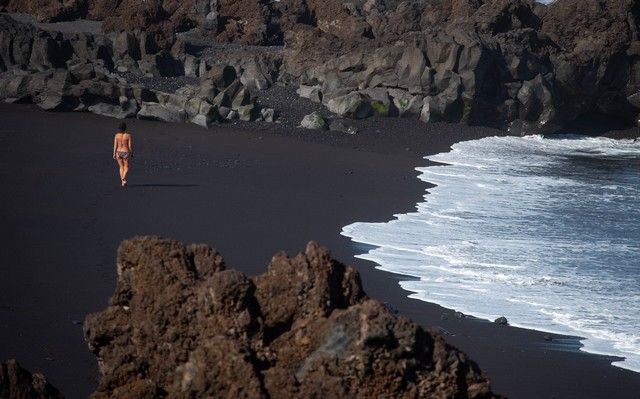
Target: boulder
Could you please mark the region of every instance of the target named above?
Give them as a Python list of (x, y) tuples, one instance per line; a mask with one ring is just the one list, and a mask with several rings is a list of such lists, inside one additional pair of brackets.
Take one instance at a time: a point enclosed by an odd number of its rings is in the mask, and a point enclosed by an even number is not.
[(218, 107), (223, 106), (233, 107), (232, 106), (233, 101), (238, 93), (242, 90), (242, 86), (239, 81), (235, 80), (227, 86), (213, 99), (212, 103)]
[(89, 63), (82, 62), (81, 60), (77, 60), (79, 61), (68, 66), (68, 70), (72, 78), (77, 82), (94, 79), (96, 75), (95, 69), (93, 64)]
[(80, 103), (79, 99), (76, 97), (67, 95), (63, 95), (58, 93), (47, 93), (42, 95), (37, 103), (39, 107), (47, 111), (72, 111), (76, 109)]
[(271, 108), (262, 108), (260, 111), (260, 116), (263, 121), (268, 122), (274, 122), (275, 120), (275, 110)]
[(104, 311), (87, 316), (84, 325), (85, 338), (91, 351), (99, 358), (100, 381), (94, 397), (300, 397), (461, 397), (477, 399), (493, 398), (489, 383), (475, 364), (464, 354), (446, 344), (442, 338), (401, 316), (395, 315), (379, 302), (366, 298), (357, 270), (333, 259), (327, 250), (312, 242), (298, 255), (291, 257), (282, 252), (275, 254), (264, 274), (251, 279), (234, 270), (228, 270), (216, 250), (200, 245), (185, 246), (175, 241), (153, 237), (138, 237), (121, 243), (117, 258), (117, 279), (115, 291)]
[[(239, 116), (239, 115), (238, 111), (230, 109), (225, 118), (225, 120), (233, 121), (231, 120), (237, 120)], [(220, 108), (224, 108), (226, 107), (222, 107)]]
[(305, 98), (309, 99), (317, 103), (322, 103), (322, 97), (321, 86), (317, 85), (313, 86), (301, 85), (296, 91), (299, 96)]
[(5, 99), (6, 102), (17, 103), (31, 102), (33, 97), (36, 93), (30, 90), (30, 85), (31, 77), (26, 75), (9, 75), (0, 80), (0, 98)]
[(627, 97), (627, 101), (633, 106), (636, 108), (640, 108), (640, 91), (639, 91)]
[(459, 122), (465, 114), (465, 103), (461, 97), (462, 89), (461, 83), (459, 77), (454, 80), (452, 79), (448, 88), (444, 91), (435, 96), (428, 96), (424, 98), (422, 109), (420, 113), (420, 119), (424, 122), (434, 122), (438, 121)]
[(367, 98), (357, 92), (353, 92), (346, 95), (333, 98), (327, 102), (327, 108), (332, 112), (338, 115), (358, 119), (362, 119), (371, 116), (373, 112), (371, 105)]
[(413, 95), (406, 91), (398, 89), (390, 89), (388, 92), (392, 99), (394, 111), (396, 111), (398, 116), (403, 117), (416, 117), (420, 115), (423, 104), (423, 95)]
[(243, 66), (243, 70), (241, 75), (240, 80), (242, 84), (250, 89), (265, 90), (269, 88), (271, 84), (271, 79), (268, 70), (268, 66), (264, 66), (256, 61), (247, 63)]
[(537, 77), (529, 81), (523, 82), (522, 86), (518, 92), (517, 99), (519, 101), (520, 117), (522, 120), (534, 122), (542, 129), (553, 128), (553, 126), (559, 116), (556, 110), (553, 91), (553, 87), (549, 84), (547, 79), (539, 74)]
[(322, 116), (318, 112), (314, 112), (305, 116), (301, 122), (300, 127), (308, 129), (327, 130), (328, 126), (326, 122)]
[(46, 34), (42, 34), (35, 37), (32, 47), (32, 50), (29, 62), (29, 67), (33, 69), (42, 71), (59, 66), (56, 53), (57, 51), (57, 45), (56, 41)]
[(227, 65), (218, 64), (213, 66), (205, 72), (200, 74), (201, 79), (211, 81), (214, 85), (220, 89), (226, 88), (237, 80), (237, 74), (235, 69), (231, 66)]
[(238, 114), (238, 118), (243, 121), (254, 121), (259, 113), (259, 111), (257, 107), (253, 104), (247, 104), (249, 105), (240, 106), (235, 109), (236, 110)]
[(398, 85), (417, 93), (422, 92), (422, 78), (426, 65), (426, 59), (421, 49), (413, 45), (409, 45), (405, 49), (401, 57), (396, 66), (396, 73), (398, 77)]
[(195, 57), (190, 55), (186, 55), (185, 57), (184, 64), (184, 75), (188, 77), (198, 77), (199, 71), (199, 64), (200, 64), (199, 60)]
[(191, 118), (191, 122), (206, 128), (208, 128), (214, 123), (221, 120), (223, 118), (219, 112), (218, 108), (211, 104), (205, 101), (202, 101), (199, 108), (198, 113)]
[(170, 52), (163, 50), (158, 53), (144, 56), (138, 63), (140, 71), (146, 74), (150, 74), (157, 77), (171, 77), (184, 75), (184, 67), (181, 62), (172, 57)]
[(494, 320), (494, 323), (501, 325), (508, 325), (508, 321), (506, 317), (502, 316)]
[(117, 104), (99, 103), (91, 105), (87, 108), (89, 112), (100, 115), (119, 119), (123, 119), (135, 117), (138, 112), (138, 108), (137, 104), (135, 100), (126, 100), (121, 104)]
[(147, 102), (143, 102), (140, 110), (137, 114), (138, 119), (143, 119), (170, 122), (184, 122), (187, 116), (184, 110), (171, 105), (164, 105), (157, 103)]
[(113, 52), (115, 57), (121, 59), (128, 57), (134, 60), (141, 60), (141, 46), (136, 37), (132, 32), (123, 31), (113, 36)]
[(226, 119), (229, 114), (232, 110), (231, 108), (224, 106), (220, 107), (218, 107), (218, 111), (221, 117), (221, 118)]
[(231, 105), (232, 109), (238, 109), (242, 106), (248, 105), (250, 103), (251, 99), (251, 95), (249, 89), (245, 87), (241, 87), (243, 88), (239, 89), (233, 98), (232, 102), (231, 100)]
[(5, 362), (0, 362), (0, 398), (28, 398), (51, 399), (63, 399), (64, 397), (58, 390), (49, 383), (44, 375), (39, 373), (31, 373), (27, 370), (21, 367), (17, 361), (13, 360), (9, 360)]
[(329, 130), (342, 132), (350, 134), (355, 134), (359, 131), (356, 127), (345, 124), (343, 121), (339, 120), (333, 120), (329, 125)]

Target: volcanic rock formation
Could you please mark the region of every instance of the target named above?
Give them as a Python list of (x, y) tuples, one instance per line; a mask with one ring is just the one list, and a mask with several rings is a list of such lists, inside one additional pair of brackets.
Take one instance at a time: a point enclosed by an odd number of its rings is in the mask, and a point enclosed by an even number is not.
[[(288, 0), (274, 1), (252, 0), (158, 0), (136, 1), (40, 0), (33, 2), (2, 0), (9, 11), (33, 12), (40, 20), (51, 21), (85, 18), (103, 20), (105, 32), (127, 31), (129, 35), (146, 35), (144, 40), (119, 36), (123, 68), (137, 67), (144, 72), (154, 71), (154, 66), (170, 64), (169, 55), (177, 56), (185, 74), (195, 76), (215, 62), (206, 49), (217, 43), (233, 43), (236, 47), (224, 47), (213, 56), (234, 59), (230, 64), (254, 87), (265, 89), (276, 81), (299, 88), (301, 95), (308, 94), (339, 116), (360, 118), (372, 115), (412, 117), (427, 122), (442, 120), (494, 126), (522, 133), (552, 132), (583, 116), (603, 115), (633, 124), (640, 110), (640, 46), (639, 33), (640, 3), (636, 0), (557, 0), (546, 6), (531, 0), (355, 0)], [(138, 44), (149, 40), (170, 54), (139, 56)], [(240, 45), (284, 45), (281, 50), (246, 54)], [(38, 55), (54, 46), (50, 39), (40, 37)], [(179, 67), (170, 72), (180, 74)]]
[(102, 378), (94, 397), (320, 397), (438, 397), (493, 398), (488, 381), (464, 354), (449, 346), (439, 337), (403, 317), (394, 316), (384, 305), (365, 297), (357, 271), (332, 259), (328, 251), (312, 242), (293, 259), (280, 252), (272, 258), (267, 272), (254, 278), (226, 269), (222, 258), (215, 250), (203, 245), (184, 246), (175, 241), (150, 237), (138, 237), (120, 244), (117, 261), (117, 286), (106, 310), (87, 316), (84, 326), (86, 340), (97, 357)]
[(37, 398), (42, 399), (64, 399), (63, 395), (56, 389), (50, 385), (44, 375), (37, 373), (33, 374), (23, 368), (14, 360), (10, 360), (6, 362), (0, 362), (0, 399), (7, 399)]
[[(236, 117), (248, 121), (259, 120), (274, 121), (274, 111), (260, 108), (251, 95), (250, 88), (268, 85), (268, 80), (254, 69), (248, 72), (221, 62), (215, 64), (197, 63), (182, 51), (176, 50), (175, 54), (160, 47), (146, 32), (138, 31), (104, 35), (85, 33), (66, 34), (38, 29), (30, 24), (19, 22), (6, 15), (0, 15), (0, 73), (0, 98), (7, 102), (34, 103), (48, 111), (87, 111), (120, 119), (135, 117), (172, 122), (192, 122), (208, 128), (213, 123)], [(185, 69), (191, 68), (191, 76), (184, 79)]]

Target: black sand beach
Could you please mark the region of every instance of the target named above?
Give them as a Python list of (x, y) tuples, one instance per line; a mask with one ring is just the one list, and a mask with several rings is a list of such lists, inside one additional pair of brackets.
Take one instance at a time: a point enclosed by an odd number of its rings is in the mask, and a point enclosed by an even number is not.
[(394, 214), (411, 210), (424, 194), (425, 186), (418, 181), (414, 167), (428, 163), (421, 156), (445, 151), (453, 142), (500, 133), (488, 129), (439, 124), (425, 125), (400, 119), (366, 120), (358, 136), (280, 128), (279, 124), (226, 125), (208, 131), (190, 124), (177, 125), (130, 120), (135, 152), (129, 187), (121, 189), (111, 154), (112, 136), (118, 121), (89, 114), (46, 113), (33, 106), (0, 105), (0, 143), (4, 151), (0, 159), (2, 250), (0, 254), (0, 359), (16, 358), (28, 369), (45, 373), (51, 382), (70, 398), (87, 397), (97, 382), (96, 360), (83, 342), (81, 324), (86, 314), (104, 308), (114, 288), (116, 249), (121, 240), (140, 234), (154, 234), (191, 242), (205, 242), (218, 248), (229, 266), (253, 275), (264, 271), (272, 254), (281, 249), (296, 254), (311, 238), (330, 248), (335, 257), (358, 268), (369, 296), (389, 303), (420, 324), (440, 328), (449, 342), (468, 353), (492, 379), (494, 391), (512, 398), (634, 398), (640, 391), (640, 374), (609, 366), (610, 358), (577, 352), (577, 341), (556, 337), (549, 343), (542, 332), (495, 325), (484, 321), (455, 317), (449, 309), (410, 299), (397, 283), (399, 277), (375, 270), (372, 264), (353, 258), (360, 250), (339, 234), (342, 226), (355, 221), (386, 221)]

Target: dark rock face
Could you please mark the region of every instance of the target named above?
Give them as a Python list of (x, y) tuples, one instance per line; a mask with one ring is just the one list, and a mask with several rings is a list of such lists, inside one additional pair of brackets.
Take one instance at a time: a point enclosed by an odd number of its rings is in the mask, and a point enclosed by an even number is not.
[(49, 399), (63, 399), (64, 397), (58, 390), (49, 384), (44, 375), (37, 373), (33, 374), (23, 368), (14, 360), (10, 360), (6, 362), (0, 362), (0, 398), (5, 399), (26, 399), (30, 398)]
[[(243, 69), (239, 77), (234, 67), (221, 63), (208, 66), (205, 62), (191, 78), (190, 84), (185, 83), (179, 88), (148, 88), (144, 82), (161, 82), (168, 77), (183, 77), (188, 60), (194, 69), (197, 62), (182, 50), (176, 48), (175, 53), (162, 49), (147, 33), (139, 31), (105, 35), (71, 34), (43, 31), (5, 15), (0, 15), (0, 98), (8, 102), (33, 103), (48, 111), (86, 111), (121, 119), (135, 117), (175, 122), (192, 122), (207, 128), (223, 119), (218, 109), (224, 105), (242, 114), (244, 120), (263, 120), (274, 121), (274, 110), (258, 108), (247, 85), (267, 87), (268, 83), (255, 67), (252, 74)], [(214, 101), (220, 92), (223, 101)], [(201, 71), (203, 75), (199, 83), (196, 77)], [(133, 77), (133, 83), (122, 76)], [(251, 113), (245, 109), (251, 105)]]
[(395, 316), (383, 305), (365, 297), (357, 271), (332, 259), (326, 249), (312, 243), (293, 259), (280, 252), (274, 256), (266, 273), (251, 279), (236, 271), (226, 270), (220, 254), (205, 246), (184, 246), (174, 241), (148, 237), (138, 237), (122, 243), (118, 251), (116, 291), (105, 311), (88, 316), (85, 321), (85, 336), (90, 348), (97, 355), (102, 378), (94, 397), (318, 397), (460, 397), (483, 398), (493, 397), (487, 380), (465, 355), (445, 344), (442, 339), (402, 317)]
[[(377, 0), (346, 2), (339, 0), (316, 1), (208, 0), (87, 1), (83, 0), (22, 2), (10, 0), (7, 5), (8, 10), (34, 13), (41, 20), (51, 21), (81, 17), (104, 20), (104, 29), (115, 34), (110, 57), (119, 69), (168, 76), (179, 75), (198, 76), (213, 64), (176, 38), (176, 32), (198, 31), (203, 43), (226, 43), (260, 45), (285, 44), (283, 52), (258, 56), (237, 53), (240, 59), (231, 60), (233, 51), (222, 51), (224, 62), (235, 67), (242, 83), (252, 89), (266, 89), (276, 81), (297, 87), (339, 115), (359, 118), (374, 115), (413, 117), (428, 122), (441, 120), (494, 126), (522, 134), (552, 132), (585, 115), (604, 115), (634, 124), (640, 109), (640, 46), (639, 33), (640, 7), (635, 0), (558, 0), (549, 5), (538, 4), (533, 0), (419, 0), (415, 1)], [(6, 68), (28, 54), (32, 55), (31, 67), (39, 70), (59, 66), (62, 61), (51, 54), (69, 54), (68, 44), (39, 35), (7, 48), (8, 37), (0, 37), (0, 68)], [(172, 59), (157, 49), (167, 50), (173, 46)], [(352, 101), (362, 106), (351, 107), (344, 100)], [(311, 94), (305, 87), (320, 87)], [(72, 40), (73, 52), (79, 50)]]

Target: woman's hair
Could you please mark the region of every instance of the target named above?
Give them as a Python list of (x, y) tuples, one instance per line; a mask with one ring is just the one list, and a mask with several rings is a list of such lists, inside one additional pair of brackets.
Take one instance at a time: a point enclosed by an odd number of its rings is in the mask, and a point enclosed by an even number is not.
[(125, 132), (127, 130), (127, 126), (126, 123), (122, 122), (120, 123), (118, 128), (120, 132)]

